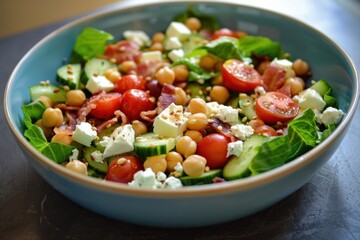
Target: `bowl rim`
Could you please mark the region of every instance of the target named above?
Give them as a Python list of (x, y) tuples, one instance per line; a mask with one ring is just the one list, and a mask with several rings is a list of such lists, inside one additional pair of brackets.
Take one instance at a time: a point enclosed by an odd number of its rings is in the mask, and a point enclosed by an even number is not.
[[(359, 77), (355, 65), (352, 60), (339, 44), (317, 29), (291, 16), (268, 9), (227, 0), (199, 0), (195, 2), (190, 0), (173, 0), (167, 1), (156, 0), (149, 2), (145, 2), (127, 1), (120, 5), (114, 4), (114, 8), (107, 8), (72, 21), (53, 31), (43, 38), (36, 44), (23, 56), (14, 69), (10, 76), (5, 88), (3, 106), (7, 123), (14, 136), (21, 146), (36, 162), (44, 167), (49, 168), (61, 176), (75, 182), (80, 185), (117, 195), (139, 196), (157, 198), (165, 198), (190, 197), (216, 195), (220, 193), (225, 193), (245, 191), (274, 182), (289, 175), (299, 169), (304, 167), (313, 161), (326, 150), (326, 146), (333, 144), (336, 140), (338, 135), (345, 132), (355, 113), (359, 100)], [(323, 142), (299, 157), (283, 165), (269, 171), (257, 175), (218, 184), (212, 184), (197, 186), (189, 186), (179, 189), (173, 189), (169, 190), (165, 189), (160, 190), (137, 188), (122, 184), (101, 180), (73, 172), (63, 166), (52, 161), (33, 148), (16, 126), (11, 116), (9, 93), (14, 81), (15, 76), (24, 61), (45, 42), (55, 37), (59, 33), (78, 25), (113, 13), (139, 9), (151, 6), (160, 5), (181, 4), (211, 4), (230, 5), (259, 11), (263, 11), (292, 21), (314, 32), (323, 38), (339, 51), (347, 62), (355, 78), (354, 85), (354, 96), (352, 99), (348, 110), (334, 132)]]

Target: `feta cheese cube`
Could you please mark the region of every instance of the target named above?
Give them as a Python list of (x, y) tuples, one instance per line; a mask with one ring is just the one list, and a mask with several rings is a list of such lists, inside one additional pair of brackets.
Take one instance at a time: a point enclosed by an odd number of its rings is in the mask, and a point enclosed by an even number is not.
[(168, 50), (178, 49), (182, 47), (182, 45), (180, 41), (177, 37), (170, 37), (166, 40), (165, 45), (165, 49)]
[(150, 41), (151, 42), (149, 37), (145, 32), (141, 31), (136, 31), (128, 30), (123, 33), (125, 39), (129, 40), (134, 42), (140, 46), (146, 46), (150, 45)]
[(175, 49), (171, 51), (168, 54), (168, 56), (172, 62), (174, 62), (178, 60), (183, 57), (184, 57), (185, 54), (183, 50), (181, 49)]
[(104, 76), (92, 76), (88, 81), (85, 87), (93, 94), (103, 91), (108, 92), (113, 90), (115, 85)]
[(97, 138), (97, 132), (94, 130), (92, 128), (91, 124), (90, 124), (87, 122), (81, 122), (78, 126), (77, 124), (73, 135), (73, 140), (82, 144), (88, 147), (90, 146), (92, 141)]
[(155, 119), (153, 126), (154, 127), (153, 131), (157, 134), (164, 137), (173, 137), (175, 138), (183, 135), (183, 132), (186, 131), (188, 118), (184, 115), (182, 106), (171, 103), (168, 107), (161, 112)]
[(126, 124), (126, 125), (116, 128), (110, 136), (109, 142), (105, 147), (103, 154), (104, 158), (124, 153), (129, 152), (134, 150), (135, 133), (131, 125), (132, 124)]
[(227, 106), (220, 104), (216, 102), (208, 102), (210, 103), (206, 103), (208, 110), (208, 117), (214, 116), (218, 118), (224, 122), (231, 124), (235, 124), (238, 123), (238, 110), (231, 107), (232, 106)]
[(161, 61), (162, 59), (162, 55), (161, 51), (150, 51), (148, 52), (144, 52), (142, 53), (140, 61), (143, 62), (156, 60), (157, 61)]
[(286, 71), (285, 79), (286, 78), (293, 77), (294, 75), (294, 70), (293, 72), (292, 67), (293, 63), (290, 61), (286, 59), (279, 59), (275, 58), (270, 64), (274, 66), (282, 69)]
[(327, 107), (329, 108), (326, 108), (322, 114), (321, 113), (320, 120), (321, 122), (326, 125), (329, 124), (335, 124), (339, 123), (343, 115), (344, 114), (342, 110), (331, 107)]
[(239, 157), (241, 153), (243, 150), (243, 141), (239, 140), (238, 141), (229, 143), (228, 145), (227, 152), (227, 157), (233, 155)]
[(169, 37), (175, 37), (182, 41), (186, 40), (190, 35), (191, 34), (191, 30), (182, 23), (180, 22), (171, 22), (166, 31), (166, 35)]
[(326, 105), (326, 103), (318, 92), (313, 89), (309, 88), (299, 93), (299, 95), (293, 97), (293, 100), (297, 102), (299, 107), (303, 109), (309, 108), (314, 109), (316, 109), (321, 112), (324, 108)]
[(230, 130), (233, 134), (233, 135), (239, 139), (244, 141), (245, 140), (249, 137), (254, 134), (254, 129), (250, 126), (249, 126), (242, 124), (239, 124), (232, 126)]

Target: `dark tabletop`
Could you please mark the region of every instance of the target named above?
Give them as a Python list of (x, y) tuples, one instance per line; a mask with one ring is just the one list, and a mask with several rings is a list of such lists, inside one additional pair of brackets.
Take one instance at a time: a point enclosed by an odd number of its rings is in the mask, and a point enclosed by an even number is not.
[[(9, 130), (2, 110), (0, 114), (0, 133), (4, 134), (0, 143), (0, 239), (183, 239), (315, 239), (360, 239), (360, 136), (360, 111), (358, 110), (347, 134), (335, 154), (310, 181), (299, 190), (275, 205), (255, 215), (229, 223), (209, 227), (190, 229), (166, 229), (145, 227), (112, 220), (89, 211), (76, 204), (64, 197), (47, 184), (28, 163), (25, 155), (21, 152)], [(297, 1), (266, 1), (254, 1), (259, 6), (264, 5), (272, 9), (286, 13), (307, 23), (322, 31), (333, 39), (347, 52), (360, 70), (360, 0), (349, 0), (335, 1), (323, 0), (313, 1), (309, 0)], [(66, 21), (17, 35), (0, 39), (0, 86), (3, 93), (7, 81), (16, 64), (31, 47), (47, 34), (66, 23)], [(0, 23), (2, 28), (4, 23)]]

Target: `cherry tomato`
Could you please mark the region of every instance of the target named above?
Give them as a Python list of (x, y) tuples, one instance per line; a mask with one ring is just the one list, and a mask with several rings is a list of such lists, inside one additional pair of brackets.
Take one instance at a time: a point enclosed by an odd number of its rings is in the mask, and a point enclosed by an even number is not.
[(142, 90), (135, 89), (131, 89), (127, 91), (123, 94), (123, 95), (120, 107), (120, 109), (131, 121), (134, 120), (139, 120), (140, 118), (140, 113), (143, 111), (147, 111), (151, 110), (155, 108), (156, 104), (155, 98), (153, 97), (148, 93)]
[(259, 134), (260, 134), (268, 136), (276, 136), (278, 135), (275, 129), (268, 125), (262, 125), (260, 126), (259, 126), (254, 129), (254, 133)]
[(91, 100), (91, 103), (96, 105), (96, 108), (95, 108), (90, 111), (90, 115), (91, 115), (97, 118), (104, 119), (109, 119), (114, 116), (115, 111), (120, 109), (121, 100), (122, 96), (120, 93), (105, 93), (107, 94), (100, 95), (96, 97)]
[(289, 97), (281, 93), (277, 92), (267, 92), (265, 95), (261, 96), (256, 100), (255, 109), (257, 116), (266, 123), (270, 124), (274, 124), (278, 122), (282, 122), (290, 120), (297, 116), (298, 112), (299, 112), (299, 108), (296, 102), (295, 102)]
[(212, 169), (216, 169), (221, 168), (226, 164), (227, 160), (227, 146), (230, 141), (230, 139), (221, 134), (215, 133), (214, 133), (205, 137), (201, 140), (198, 142), (197, 149), (197, 154), (206, 158), (207, 162), (207, 166), (209, 166), (211, 170)]
[(214, 40), (223, 36), (233, 37), (235, 38), (239, 38), (241, 36), (238, 32), (230, 30), (230, 29), (225, 28), (221, 28), (221, 29), (215, 31), (211, 37), (211, 40)]
[(134, 156), (128, 155), (130, 156), (120, 156), (113, 160), (109, 166), (106, 176), (105, 180), (112, 181), (122, 183), (127, 183), (132, 181), (135, 173), (140, 170), (143, 170), (143, 166), (141, 161), (137, 158)]
[(262, 77), (252, 66), (245, 64), (239, 60), (231, 59), (224, 62), (222, 69), (222, 76), (224, 85), (229, 89), (234, 91), (241, 92), (249, 92), (253, 90), (258, 86), (262, 85)]
[(131, 89), (135, 89), (146, 90), (146, 81), (141, 77), (134, 75), (126, 75), (124, 76), (123, 76), (114, 82), (115, 88), (114, 86), (114, 90), (115, 92), (124, 93), (128, 90)]

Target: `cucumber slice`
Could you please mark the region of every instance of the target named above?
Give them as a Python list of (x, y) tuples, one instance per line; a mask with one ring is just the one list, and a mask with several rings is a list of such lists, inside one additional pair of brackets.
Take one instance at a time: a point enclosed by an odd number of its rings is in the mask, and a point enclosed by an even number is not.
[(240, 109), (242, 109), (244, 115), (250, 120), (256, 117), (256, 112), (254, 106), (255, 100), (251, 97), (247, 95), (243, 94), (239, 97), (239, 105)]
[(79, 83), (81, 74), (81, 65), (79, 64), (66, 64), (68, 65), (61, 66), (57, 71), (57, 81), (64, 85), (66, 85), (70, 87), (70, 89), (76, 89), (79, 87)]
[(50, 98), (52, 102), (65, 102), (66, 98), (66, 94), (67, 92), (62, 88), (56, 86), (50, 85), (34, 85), (29, 88), (30, 96), (31, 100), (33, 101), (37, 99), (42, 96), (45, 96)]
[(189, 53), (190, 52), (196, 48), (203, 46), (204, 46), (204, 37), (199, 34), (191, 34), (187, 40), (182, 43), (182, 48), (185, 54)]
[(103, 73), (107, 70), (111, 68), (115, 68), (118, 66), (117, 65), (105, 59), (97, 58), (93, 58), (89, 60), (88, 60), (85, 65), (83, 74), (82, 79), (83, 84), (86, 84), (89, 78), (94, 75), (103, 75)]
[(134, 149), (136, 153), (137, 156), (144, 161), (145, 161), (147, 157), (164, 154), (168, 153), (171, 150), (175, 148), (175, 138), (160, 138), (159, 135), (153, 132), (150, 132), (136, 137), (134, 144)]
[(97, 149), (96, 148), (91, 146), (92, 147), (89, 147), (85, 148), (84, 158), (85, 158), (89, 165), (91, 167), (97, 171), (101, 172), (102, 173), (106, 173), (108, 169), (108, 164), (106, 160), (104, 159), (103, 163), (99, 162), (97, 162), (92, 158), (91, 154), (95, 151), (97, 151)]
[(317, 91), (323, 98), (325, 94), (330, 95), (331, 95), (332, 89), (330, 85), (324, 80), (320, 80), (318, 81), (311, 86), (310, 88), (315, 90), (316, 91)]
[(221, 169), (216, 169), (203, 173), (201, 176), (197, 177), (184, 176), (179, 178), (184, 186), (197, 185), (209, 184), (213, 183), (213, 179), (216, 177), (220, 177), (221, 175)]
[(228, 161), (223, 170), (223, 177), (227, 180), (232, 180), (246, 177), (250, 175), (251, 171), (249, 170), (249, 166), (252, 160), (256, 155), (258, 152), (263, 142), (263, 141), (267, 138), (261, 135), (254, 134), (244, 141), (243, 150), (239, 157), (234, 156)]

